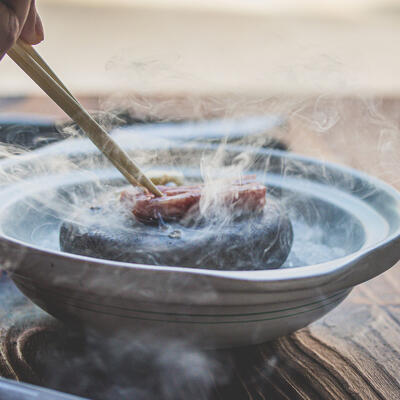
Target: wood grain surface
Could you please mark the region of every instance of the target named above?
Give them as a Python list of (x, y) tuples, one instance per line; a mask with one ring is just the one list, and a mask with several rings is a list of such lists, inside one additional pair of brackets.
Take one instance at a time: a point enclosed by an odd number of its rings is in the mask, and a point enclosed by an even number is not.
[[(47, 315), (23, 297), (5, 276), (0, 282), (1, 305), (0, 310), (1, 335), (0, 340), (0, 374), (6, 377), (45, 386), (95, 399), (359, 399), (400, 399), (400, 269), (398, 265), (382, 275), (356, 288), (342, 304), (322, 319), (290, 336), (262, 345), (223, 351), (203, 351), (184, 344), (149, 343), (149, 338), (140, 338), (122, 350), (117, 341), (104, 342), (90, 337), (75, 328), (66, 326)], [(290, 127), (275, 134), (279, 139), (285, 141), (293, 151), (349, 165), (375, 175), (400, 189), (400, 137), (399, 133), (400, 113), (400, 100), (392, 99), (367, 100), (363, 99), (314, 98), (310, 99), (274, 99), (241, 101), (242, 106), (222, 100), (208, 99), (185, 110), (185, 117), (202, 117), (216, 114), (217, 107), (230, 115), (261, 112), (281, 113), (290, 116)], [(51, 106), (31, 100), (12, 105), (13, 110), (36, 111), (50, 110)], [(167, 117), (183, 117), (182, 108), (172, 110), (153, 98), (155, 106), (150, 108)], [(141, 113), (150, 100), (138, 103), (137, 112)], [(88, 100), (95, 108), (97, 101)]]

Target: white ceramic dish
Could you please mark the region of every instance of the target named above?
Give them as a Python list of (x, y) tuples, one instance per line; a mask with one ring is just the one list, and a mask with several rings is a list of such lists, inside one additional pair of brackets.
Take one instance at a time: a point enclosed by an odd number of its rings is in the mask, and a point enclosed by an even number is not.
[[(87, 199), (104, 189), (104, 184), (117, 185), (121, 183), (119, 173), (108, 166), (86, 140), (75, 140), (50, 146), (24, 157), (0, 163), (3, 172), (13, 171), (20, 178), (2, 186), (0, 192), (0, 241), (3, 263), (22, 292), (50, 314), (67, 321), (74, 320), (105, 334), (123, 330), (133, 335), (144, 330), (193, 340), (207, 347), (227, 347), (260, 343), (294, 331), (321, 317), (340, 303), (355, 286), (385, 271), (400, 259), (400, 194), (382, 182), (353, 170), (284, 152), (229, 146), (225, 148), (225, 163), (237, 162), (238, 155), (245, 153), (249, 162), (249, 172), (254, 173), (270, 187), (270, 195), (281, 197), (292, 219), (295, 236), (293, 250), (283, 269), (257, 271), (220, 271), (132, 264), (89, 258), (59, 251), (58, 230), (62, 219), (71, 215), (71, 205)], [(216, 151), (212, 145), (184, 145), (161, 141), (146, 146), (122, 134), (117, 138), (131, 154), (144, 160), (143, 155), (159, 168), (174, 163), (174, 167), (183, 169), (187, 177), (198, 178), (199, 159)], [(60, 170), (59, 160), (64, 156), (79, 165), (92, 168), (86, 171)]]

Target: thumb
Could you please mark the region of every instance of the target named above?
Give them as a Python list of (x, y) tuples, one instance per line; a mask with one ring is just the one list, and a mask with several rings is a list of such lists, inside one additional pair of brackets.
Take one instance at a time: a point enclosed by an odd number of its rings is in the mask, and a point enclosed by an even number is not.
[(26, 43), (34, 45), (40, 43), (44, 39), (44, 35), (43, 26), (40, 17), (37, 12), (35, 2), (35, 0), (32, 0), (30, 6), (26, 21), (24, 25), (21, 33), (21, 37)]

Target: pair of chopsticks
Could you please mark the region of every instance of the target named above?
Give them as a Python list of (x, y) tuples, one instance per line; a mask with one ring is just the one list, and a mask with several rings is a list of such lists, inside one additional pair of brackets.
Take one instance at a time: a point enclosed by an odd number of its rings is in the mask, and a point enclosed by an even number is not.
[(8, 55), (81, 129), (85, 132), (90, 139), (99, 149), (114, 165), (132, 185), (137, 186), (139, 184), (143, 186), (156, 196), (161, 197), (162, 193), (158, 189), (129, 156), (118, 145), (111, 137), (89, 114), (71, 93), (48, 65), (32, 46), (28, 45), (19, 39), (15, 45), (8, 51)]

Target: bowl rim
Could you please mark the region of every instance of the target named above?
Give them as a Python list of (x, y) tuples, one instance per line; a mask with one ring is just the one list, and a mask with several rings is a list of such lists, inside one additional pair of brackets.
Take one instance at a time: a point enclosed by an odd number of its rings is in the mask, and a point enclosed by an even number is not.
[[(38, 254), (47, 255), (78, 263), (83, 262), (97, 267), (106, 266), (112, 266), (130, 270), (137, 270), (160, 273), (179, 273), (196, 276), (200, 275), (219, 280), (240, 281), (246, 281), (250, 283), (274, 283), (273, 289), (280, 291), (290, 289), (299, 290), (322, 285), (328, 283), (334, 278), (338, 279), (349, 272), (353, 266), (370, 257), (379, 249), (398, 245), (400, 250), (400, 225), (395, 231), (388, 235), (385, 239), (366, 249), (361, 249), (346, 256), (323, 263), (291, 268), (282, 268), (271, 270), (245, 271), (225, 271), (205, 269), (168, 266), (160, 266), (122, 262), (95, 258), (46, 249), (12, 238), (0, 232), (0, 241), (16, 245), (22, 248), (28, 249)], [(275, 156), (281, 158), (323, 166), (354, 177), (371, 184), (392, 197), (400, 207), (400, 194), (395, 188), (379, 179), (350, 167), (290, 152), (273, 149), (262, 149), (249, 146), (230, 145), (226, 148), (235, 151), (247, 151)], [(59, 143), (44, 147), (36, 152), (34, 159), (38, 156), (48, 156), (51, 152), (51, 148), (61, 145)], [(32, 155), (28, 154), (14, 158), (12, 164), (27, 161), (32, 161)], [(196, 149), (216, 149), (219, 145), (196, 143)], [(187, 144), (173, 142), (174, 148), (187, 148)], [(392, 266), (392, 264), (381, 269), (372, 275), (374, 276), (379, 274)], [(10, 160), (2, 160), (0, 164), (0, 169), (3, 165), (10, 166)], [(359, 283), (371, 278), (372, 276), (360, 276)], [(0, 189), (0, 193), (16, 185), (11, 185)], [(145, 144), (141, 147), (154, 149), (154, 143), (149, 146)], [(160, 146), (172, 145), (163, 141)], [(75, 139), (75, 141), (87, 141), (87, 139)], [(393, 264), (400, 258), (400, 251), (398, 257)], [(347, 287), (351, 285), (343, 285)]]

